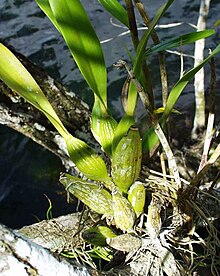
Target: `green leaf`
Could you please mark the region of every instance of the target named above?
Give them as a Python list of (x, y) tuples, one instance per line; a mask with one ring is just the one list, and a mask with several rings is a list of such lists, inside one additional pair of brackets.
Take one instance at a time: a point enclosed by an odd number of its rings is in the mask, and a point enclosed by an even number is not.
[(216, 32), (213, 30), (203, 30), (205, 31), (201, 31), (189, 33), (175, 38), (160, 43), (153, 46), (146, 51), (147, 56), (157, 52), (165, 51), (169, 49), (175, 48), (181, 46), (192, 43), (200, 39), (202, 39), (210, 36), (214, 34)]
[(118, 124), (114, 132), (114, 135), (112, 145), (112, 153), (114, 153), (117, 146), (119, 142), (125, 135), (128, 131), (131, 126), (134, 125), (135, 122), (134, 115), (136, 105), (137, 97), (137, 91), (136, 87), (132, 81), (129, 85), (129, 89), (128, 93), (127, 102), (125, 109), (125, 113)]
[(220, 24), (220, 19), (218, 19), (214, 24), (215, 27), (218, 27)]
[(71, 160), (73, 160), (77, 167), (86, 177), (90, 179), (95, 180), (102, 182), (109, 181), (110, 179), (108, 175), (107, 169), (105, 164), (102, 158), (94, 152), (92, 148), (91, 148), (84, 142), (76, 138), (71, 135), (65, 139), (66, 141), (67, 147)]
[[(160, 107), (158, 108), (153, 111), (155, 115), (156, 114), (160, 114), (164, 112), (165, 108), (164, 107)], [(181, 114), (181, 112), (177, 111), (179, 110), (174, 109), (173, 108), (172, 113), (179, 114)]]
[(110, 262), (113, 258), (114, 254), (113, 254), (112, 250), (107, 247), (99, 246), (94, 246), (93, 250), (89, 252), (89, 254), (92, 258), (96, 258), (100, 259), (101, 258), (107, 261), (108, 262)]
[(134, 73), (137, 78), (139, 77), (142, 66), (142, 63), (145, 59), (145, 51), (147, 43), (151, 34), (154, 29), (154, 28), (160, 19), (173, 2), (175, 0), (168, 0), (162, 7), (158, 9), (154, 17), (147, 30), (144, 34), (139, 43), (137, 50), (137, 54), (135, 60), (133, 69)]
[(110, 157), (111, 155), (111, 149), (115, 130), (117, 126), (117, 122), (116, 121), (112, 116), (108, 115), (104, 116), (101, 114), (99, 98), (95, 97), (95, 101), (92, 112), (91, 129), (93, 135), (102, 147), (106, 154)]
[[(134, 60), (133, 69), (134, 74), (137, 79), (143, 86), (144, 87), (143, 79), (143, 74), (141, 70), (142, 66), (142, 62), (146, 59), (145, 50), (148, 40), (154, 28), (158, 22), (165, 12), (173, 2), (175, 0), (168, 0), (166, 4), (165, 4), (159, 9), (158, 10), (153, 20), (150, 24), (146, 32), (145, 32), (138, 45), (137, 50), (136, 56)], [(135, 109), (133, 105), (134, 101), (137, 97), (137, 89), (135, 88), (133, 83), (130, 83), (128, 101), (128, 107), (129, 107), (128, 111), (130, 116)], [(128, 130), (127, 128), (126, 133)]]
[(98, 0), (105, 9), (114, 17), (122, 23), (129, 28), (129, 22), (126, 10), (123, 7), (117, 0)]
[(112, 146), (114, 135), (116, 129), (118, 124), (114, 118), (110, 116), (105, 116), (107, 117), (102, 117), (100, 121), (100, 133), (99, 137), (100, 139), (100, 143), (103, 149), (108, 156), (111, 157), (112, 153)]
[(1, 43), (0, 44), (0, 79), (8, 85), (11, 89), (15, 91), (19, 94), (26, 100), (45, 114), (55, 127), (64, 138), (68, 133), (49, 102), (45, 96), (41, 89), (31, 75), (21, 63), (14, 55), (10, 50)]
[(37, 0), (37, 2), (44, 12), (48, 15), (51, 20), (62, 34), (83, 76), (92, 90), (98, 97), (102, 103), (102, 109), (104, 113), (107, 106), (107, 75), (103, 53), (100, 44), (99, 40), (83, 7), (80, 0), (49, 0), (51, 11), (49, 11), (48, 2), (43, 6), (41, 1)]
[[(94, 135), (98, 142), (104, 141), (99, 136), (103, 137), (105, 134), (100, 132), (100, 121), (104, 118), (108, 117), (107, 104), (107, 75), (103, 53), (99, 40), (81, 3), (80, 0), (62, 0), (58, 1), (54, 0), (48, 0), (44, 2), (41, 0), (36, 0), (39, 5), (52, 21), (63, 36), (83, 76), (94, 93), (95, 95), (95, 100), (92, 113), (92, 123), (91, 127)], [(105, 149), (106, 140), (100, 145)], [(106, 143), (110, 144), (111, 140)]]
[(92, 108), (91, 125), (91, 130), (93, 135), (98, 142), (100, 144), (101, 144), (100, 137), (100, 121), (103, 116), (102, 107), (101, 109), (102, 104), (99, 98), (95, 95), (94, 100), (93, 108)]
[(125, 137), (125, 135), (130, 127), (135, 123), (134, 116), (130, 116), (126, 114), (125, 114), (120, 121), (115, 131), (115, 132), (112, 145), (112, 152), (113, 154), (119, 142), (124, 135)]
[(168, 97), (164, 112), (162, 117), (166, 120), (169, 117), (170, 113), (174, 107), (174, 106), (178, 99), (181, 93), (185, 87), (188, 83), (203, 66), (211, 60), (214, 56), (220, 52), (220, 43), (209, 56), (197, 66), (186, 73), (175, 85), (171, 90)]
[[(166, 104), (164, 112), (160, 121), (161, 126), (163, 127), (165, 123), (173, 109), (175, 104), (177, 101), (181, 93), (184, 89), (188, 83), (203, 66), (211, 60), (214, 56), (220, 52), (220, 43), (209, 56), (203, 61), (198, 65), (186, 73), (175, 85), (171, 90), (168, 97), (167, 104)], [(143, 146), (142, 144), (143, 152), (145, 153), (153, 151), (159, 144), (159, 140), (153, 129), (154, 128), (150, 128), (145, 134), (142, 141), (143, 141)]]
[(57, 29), (59, 32), (59, 26), (54, 16), (50, 6), (49, 0), (35, 0), (35, 1), (41, 9), (47, 16), (50, 19)]
[[(148, 40), (154, 28), (158, 22), (165, 12), (173, 2), (175, 0), (169, 0), (157, 11), (153, 20), (150, 24), (147, 31), (145, 33), (139, 43), (136, 56), (134, 60), (133, 69), (133, 71), (135, 75), (138, 80), (142, 85), (142, 78), (143, 78), (141, 70), (142, 66), (142, 62), (146, 59), (145, 50)], [(136, 103), (137, 94), (137, 90), (134, 84), (131, 82), (130, 84), (128, 98), (126, 114), (121, 120), (116, 130), (114, 139), (113, 140), (113, 147), (112, 151), (114, 152), (115, 149), (117, 145), (120, 140), (127, 132), (130, 127), (134, 122), (133, 114), (135, 109), (134, 104), (135, 101)]]
[(134, 83), (131, 80), (129, 87), (128, 95), (127, 100), (127, 104), (126, 109), (125, 111), (128, 116), (134, 116), (135, 108), (136, 110), (137, 96), (137, 89)]
[(9, 87), (20, 95), (34, 106), (44, 113), (60, 134), (66, 141), (67, 147), (70, 157), (76, 165), (77, 167), (84, 175), (93, 180), (101, 181), (105, 181), (107, 187), (111, 187), (111, 181), (108, 175), (107, 169), (105, 164), (101, 157), (94, 153), (94, 151), (84, 142), (72, 136), (65, 128), (55, 112), (53, 108), (45, 96), (43, 92), (36, 82), (30, 74), (17, 58), (13, 54), (13, 53), (2, 44), (0, 42), (0, 79), (8, 85)]
[(89, 243), (94, 245), (101, 246), (107, 246), (106, 239), (106, 238), (110, 238), (118, 236), (111, 230), (111, 229), (106, 226), (93, 226), (95, 227), (91, 227), (83, 231), (82, 236), (83, 239)]
[(101, 107), (101, 103), (98, 97), (96, 95), (92, 111), (91, 126), (91, 130), (93, 135), (98, 142), (102, 147), (102, 148), (109, 157), (111, 156), (111, 149), (115, 130), (117, 126), (117, 123), (115, 119), (107, 113), (105, 115), (102, 111)]

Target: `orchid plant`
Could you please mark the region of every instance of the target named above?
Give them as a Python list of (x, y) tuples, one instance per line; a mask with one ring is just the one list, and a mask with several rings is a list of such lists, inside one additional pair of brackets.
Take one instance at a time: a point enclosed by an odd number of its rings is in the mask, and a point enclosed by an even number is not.
[[(101, 45), (89, 18), (80, 0), (34, 0), (51, 21), (64, 39), (81, 73), (94, 95), (94, 102), (91, 115), (91, 131), (105, 154), (112, 163), (109, 169), (105, 163), (104, 159), (83, 141), (70, 134), (61, 121), (39, 86), (28, 71), (8, 48), (0, 43), (0, 79), (4, 82), (13, 90), (45, 114), (48, 119), (65, 140), (70, 159), (74, 162), (79, 171), (85, 176), (87, 180), (67, 174), (60, 179), (66, 190), (74, 195), (93, 211), (102, 215), (102, 221), (106, 220), (111, 221), (110, 225), (119, 229), (117, 233), (101, 224), (95, 228), (87, 230), (84, 236), (91, 244), (97, 244), (103, 246), (109, 245), (118, 250), (118, 247), (114, 241), (120, 236), (126, 235), (127, 240), (135, 239), (134, 243), (139, 245), (139, 239), (136, 235), (135, 228), (139, 217), (144, 212), (146, 191), (143, 183), (138, 180), (141, 171), (142, 159), (145, 155), (152, 156), (158, 149), (159, 144), (161, 143), (168, 158), (169, 169), (175, 180), (173, 197), (177, 198), (182, 185), (171, 150), (164, 131), (168, 119), (180, 95), (188, 83), (201, 68), (220, 52), (219, 44), (201, 63), (184, 74), (167, 94), (166, 88), (166, 79), (162, 79), (162, 87), (163, 107), (156, 110), (147, 59), (150, 55), (158, 54), (160, 58), (160, 71), (163, 76), (165, 72), (163, 51), (189, 44), (214, 34), (215, 30), (207, 30), (185, 34), (177, 37), (160, 42), (155, 30), (155, 26), (175, 0), (168, 0), (159, 8), (150, 22), (146, 11), (140, 1), (125, 0), (125, 7), (116, 0), (99, 0), (100, 4), (116, 19), (122, 24), (129, 29), (134, 47), (134, 53), (130, 54), (130, 65), (123, 61), (119, 61), (116, 66), (127, 71), (128, 76), (123, 87), (119, 87), (123, 92), (123, 102), (124, 114), (121, 119), (117, 122), (108, 107), (107, 80), (107, 73), (104, 56)], [(138, 96), (140, 97), (148, 113), (151, 123), (149, 128), (142, 136), (136, 124), (135, 111)], [(149, 235), (153, 238), (159, 226), (159, 219), (152, 216), (155, 205), (153, 200), (148, 209), (148, 217)], [(141, 37), (137, 32), (133, 1), (142, 17), (144, 22), (148, 27)], [(149, 44), (149, 37), (153, 38), (153, 45)], [(131, 250), (125, 246), (124, 251)], [(156, 230), (151, 232), (150, 228)]]

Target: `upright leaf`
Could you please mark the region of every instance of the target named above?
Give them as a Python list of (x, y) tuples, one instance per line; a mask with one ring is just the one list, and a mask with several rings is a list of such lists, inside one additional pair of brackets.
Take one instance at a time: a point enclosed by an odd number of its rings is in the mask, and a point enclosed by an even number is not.
[[(94, 93), (95, 95), (95, 99), (92, 114), (92, 122), (91, 127), (94, 135), (97, 140), (102, 146), (107, 153), (111, 154), (110, 150), (113, 137), (114, 126), (110, 129), (111, 126), (106, 118), (110, 118), (107, 109), (107, 75), (104, 58), (99, 40), (81, 3), (80, 0), (45, 0), (47, 1), (40, 0), (36, 0), (38, 4), (43, 10), (54, 24), (63, 36), (80, 70), (83, 76)], [(110, 130), (106, 136), (106, 131), (101, 130)], [(103, 127), (100, 130), (100, 121)], [(114, 118), (111, 118), (111, 122), (113, 122)], [(116, 125), (115, 121), (112, 126)], [(102, 139), (105, 135), (106, 139)]]
[(83, 76), (92, 90), (99, 98), (102, 103), (103, 113), (106, 108), (107, 75), (103, 53), (100, 44), (99, 40), (83, 7), (80, 0), (49, 0), (50, 9), (49, 11), (48, 0), (46, 0), (46, 4), (42, 6), (42, 0), (35, 0), (56, 26), (58, 25), (58, 29), (63, 36)]
[[(142, 62), (146, 59), (145, 50), (149, 38), (156, 25), (165, 12), (173, 2), (175, 0), (168, 0), (157, 12), (147, 31), (145, 33), (141, 39), (137, 48), (137, 51), (136, 56), (134, 60), (133, 69), (134, 74), (140, 83), (142, 83), (142, 80), (141, 82), (143, 76), (141, 70), (142, 66)], [(130, 84), (128, 99), (128, 110), (127, 108), (128, 113), (122, 118), (116, 130), (113, 142), (113, 153), (121, 138), (123, 137), (130, 127), (134, 122), (134, 119), (133, 114), (135, 109), (134, 104), (136, 100), (138, 91), (133, 83)], [(157, 137), (155, 137), (156, 141)]]
[[(184, 89), (188, 83), (203, 66), (211, 60), (214, 56), (220, 52), (220, 43), (209, 56), (197, 66), (192, 69), (185, 74), (174, 86), (171, 90), (169, 95), (165, 109), (161, 119), (160, 120), (160, 124), (163, 126), (173, 109), (173, 108), (177, 101), (181, 93)], [(145, 153), (150, 152), (158, 146), (159, 142), (159, 140), (153, 129), (154, 128), (150, 128), (145, 134), (143, 138), (143, 152)]]
[(159, 8), (154, 17), (147, 30), (143, 36), (140, 41), (137, 49), (137, 53), (134, 64), (134, 68), (133, 70), (137, 78), (140, 74), (141, 66), (144, 59), (145, 61), (145, 51), (148, 40), (154, 28), (160, 19), (173, 2), (175, 0), (169, 0), (160, 8)]
[(116, 131), (115, 129), (114, 137), (112, 145), (112, 152), (114, 153), (115, 150), (119, 142), (122, 138), (124, 136), (125, 136), (131, 126), (135, 124), (134, 116), (130, 116), (126, 114), (122, 117), (122, 118), (117, 126)]
[(170, 114), (181, 93), (185, 87), (188, 83), (203, 66), (211, 60), (214, 56), (220, 52), (220, 43), (209, 56), (197, 66), (186, 73), (175, 85), (171, 90), (168, 97), (164, 112), (162, 117), (166, 120)]
[(116, 0), (98, 0), (107, 11), (114, 17), (122, 23), (129, 28), (129, 23), (127, 13), (126, 11), (120, 3)]
[(129, 85), (128, 95), (127, 99), (127, 103), (126, 110), (125, 110), (127, 115), (132, 116), (134, 116), (134, 114), (137, 102), (137, 88), (133, 82), (131, 81)]
[(35, 1), (41, 9), (47, 16), (55, 26), (59, 32), (59, 26), (54, 16), (50, 6), (49, 0), (35, 0)]

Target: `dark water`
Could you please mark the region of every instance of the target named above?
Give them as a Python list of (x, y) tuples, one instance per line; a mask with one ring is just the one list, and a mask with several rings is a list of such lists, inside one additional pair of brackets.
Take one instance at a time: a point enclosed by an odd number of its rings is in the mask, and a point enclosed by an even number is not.
[(4, 127), (0, 127), (0, 166), (1, 170), (0, 179), (0, 221), (11, 227), (20, 227), (26, 224), (30, 224), (37, 221), (37, 218), (41, 220), (44, 219), (49, 205), (45, 195), (49, 197), (52, 202), (54, 214), (60, 214), (64, 212), (70, 212), (73, 210), (73, 206), (66, 204), (66, 198), (62, 188), (58, 182), (59, 172), (63, 170), (60, 160), (53, 155), (22, 135), (14, 131)]
[[(59, 215), (70, 211), (74, 208), (66, 204), (65, 196), (59, 195), (63, 190), (58, 183), (59, 172), (64, 170), (59, 160), (51, 154), (28, 139), (0, 125), (0, 222), (12, 227), (19, 227), (26, 224), (30, 224), (36, 221), (34, 215), (43, 220), (48, 206), (44, 193), (52, 200), (54, 208), (54, 215)], [(57, 79), (70, 88), (89, 104), (92, 104), (92, 96), (85, 82), (82, 78), (62, 38), (40, 10), (33, 0), (0, 0), (0, 37), (10, 44), (14, 46), (17, 51), (29, 57), (34, 62), (45, 69), (53, 77)], [(108, 92), (110, 97), (109, 104), (117, 118), (122, 115), (119, 97), (121, 86), (125, 77), (125, 72), (118, 71), (111, 65), (119, 59), (128, 59), (126, 47), (132, 49), (129, 36), (125, 35), (103, 44), (108, 74)], [(116, 36), (125, 31), (125, 29), (113, 26), (110, 22), (110, 15), (102, 9), (97, 0), (82, 0), (86, 8), (99, 37), (102, 41)], [(196, 25), (200, 1), (176, 0), (159, 24), (167, 24), (175, 22), (189, 22)], [(179, 111), (192, 113), (194, 100), (192, 83), (185, 89), (181, 98), (176, 107)], [(167, 54), (167, 67), (169, 75), (169, 83), (170, 87), (178, 80), (179, 58), (174, 55)], [(170, 28), (158, 28), (158, 34), (163, 39), (193, 31), (189, 25), (184, 24), (178, 27)], [(160, 93), (159, 76), (156, 57), (152, 57), (150, 61), (153, 72), (153, 80), (156, 100), (159, 106), (160, 100)], [(212, 28), (215, 21), (219, 18), (220, 0), (212, 0), (207, 28)], [(148, 6), (149, 13), (153, 18), (154, 12), (165, 2), (160, 0), (156, 1), (145, 1)], [(220, 32), (218, 28), (214, 37), (207, 40), (207, 48), (215, 48), (219, 40)], [(192, 66), (193, 62), (191, 58), (184, 58), (184, 70), (188, 70)], [(193, 47), (184, 47), (183, 51), (189, 54), (193, 54)], [(144, 115), (144, 110), (140, 104), (137, 114), (140, 118)], [(216, 60), (217, 65), (220, 61), (219, 56)], [(218, 88), (220, 85), (220, 78), (218, 78)], [(219, 73), (219, 65), (216, 72)]]

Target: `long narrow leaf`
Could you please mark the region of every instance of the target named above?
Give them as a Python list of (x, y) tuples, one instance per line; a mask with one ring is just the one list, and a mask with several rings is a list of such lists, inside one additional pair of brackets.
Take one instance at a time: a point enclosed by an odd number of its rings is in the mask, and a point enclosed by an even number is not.
[[(184, 89), (188, 83), (203, 66), (211, 60), (214, 56), (220, 52), (220, 45), (218, 45), (210, 55), (203, 61), (197, 66), (186, 73), (175, 85), (171, 90), (169, 95), (168, 98), (166, 106), (162, 117), (160, 120), (160, 124), (163, 126), (172, 111), (174, 106), (178, 99), (181, 93)], [(143, 143), (142, 147), (144, 153), (150, 152), (154, 149), (159, 145), (159, 140), (153, 129), (154, 128), (150, 128), (145, 134), (142, 141)]]
[(17, 58), (13, 54), (13, 53), (2, 44), (0, 42), (0, 79), (7, 84), (10, 88), (16, 92), (46, 115), (47, 117), (54, 126), (65, 140), (70, 157), (76, 165), (77, 167), (84, 175), (93, 180), (104, 181), (107, 183), (108, 187), (110, 187), (111, 182), (108, 175), (106, 166), (104, 162), (101, 157), (96, 155), (94, 151), (84, 142), (72, 136), (65, 128), (55, 112), (53, 108), (45, 96), (43, 92), (36, 82), (30, 74)]
[(116, 0), (98, 0), (105, 9), (114, 17), (122, 23), (129, 28), (129, 23), (127, 13), (126, 11), (120, 3)]
[(130, 116), (134, 116), (135, 108), (136, 108), (137, 98), (137, 89), (134, 83), (133, 84), (132, 80), (129, 86), (128, 96), (127, 101), (126, 114)]
[(47, 16), (55, 26), (59, 32), (59, 26), (54, 16), (50, 6), (49, 0), (35, 0), (35, 1), (41, 9)]
[(0, 79), (6, 83), (10, 88), (14, 90), (18, 93), (25, 99), (45, 114), (48, 118), (54, 125), (62, 136), (65, 137), (67, 134), (67, 132), (54, 110), (43, 93), (41, 89), (31, 75), (21, 63), (13, 54), (10, 50), (1, 43), (0, 44)]
[[(140, 83), (142, 73), (141, 72), (142, 65), (143, 59), (144, 61), (146, 57), (145, 54), (145, 49), (149, 38), (155, 26), (158, 22), (165, 12), (173, 2), (175, 0), (168, 0), (167, 3), (162, 6), (157, 12), (155, 16), (148, 29), (143, 36), (139, 44), (137, 49), (137, 53), (135, 58), (133, 67), (133, 71), (136, 77)], [(128, 106), (130, 105), (132, 106), (128, 108), (129, 114), (124, 114), (126, 115), (122, 118), (117, 127), (113, 141), (112, 149), (114, 153), (114, 151), (117, 145), (120, 140), (127, 132), (130, 127), (134, 122), (134, 117), (130, 115), (134, 112), (134, 106), (131, 100), (137, 98), (137, 90), (133, 83), (131, 83), (132, 85), (130, 89), (129, 87), (129, 94), (128, 103), (127, 101)], [(147, 147), (152, 146), (152, 140), (146, 142)], [(157, 135), (153, 140), (157, 141)], [(154, 132), (152, 133), (156, 135)]]
[(146, 54), (147, 56), (161, 51), (164, 51), (181, 46), (192, 43), (200, 39), (203, 39), (210, 36), (214, 34), (216, 32), (213, 30), (203, 30), (205, 31), (201, 31), (189, 33), (166, 41), (160, 43), (153, 46), (146, 51)]
[(174, 106), (180, 95), (183, 90), (188, 83), (195, 75), (206, 63), (210, 61), (210, 59), (220, 52), (220, 43), (209, 56), (197, 66), (186, 73), (175, 85), (171, 90), (169, 94), (165, 108), (165, 110), (162, 117), (166, 120), (170, 114), (170, 113), (174, 107)]
[(133, 70), (137, 78), (140, 74), (140, 71), (142, 67), (141, 66), (144, 59), (145, 61), (145, 51), (147, 43), (151, 34), (154, 29), (154, 28), (160, 19), (173, 2), (175, 0), (169, 0), (160, 8), (159, 8), (154, 17), (147, 30), (140, 41), (140, 42), (137, 49), (137, 53), (134, 64)]
[(56, 27), (58, 23), (58, 29), (63, 36), (79, 68), (83, 76), (92, 90), (99, 98), (103, 105), (103, 109), (108, 108), (106, 107), (107, 87), (107, 75), (103, 53), (100, 44), (99, 40), (81, 3), (80, 0), (49, 0), (51, 11), (49, 11), (48, 0), (46, 0), (47, 4), (42, 5), (42, 0), (35, 0), (43, 10), (49, 17)]

